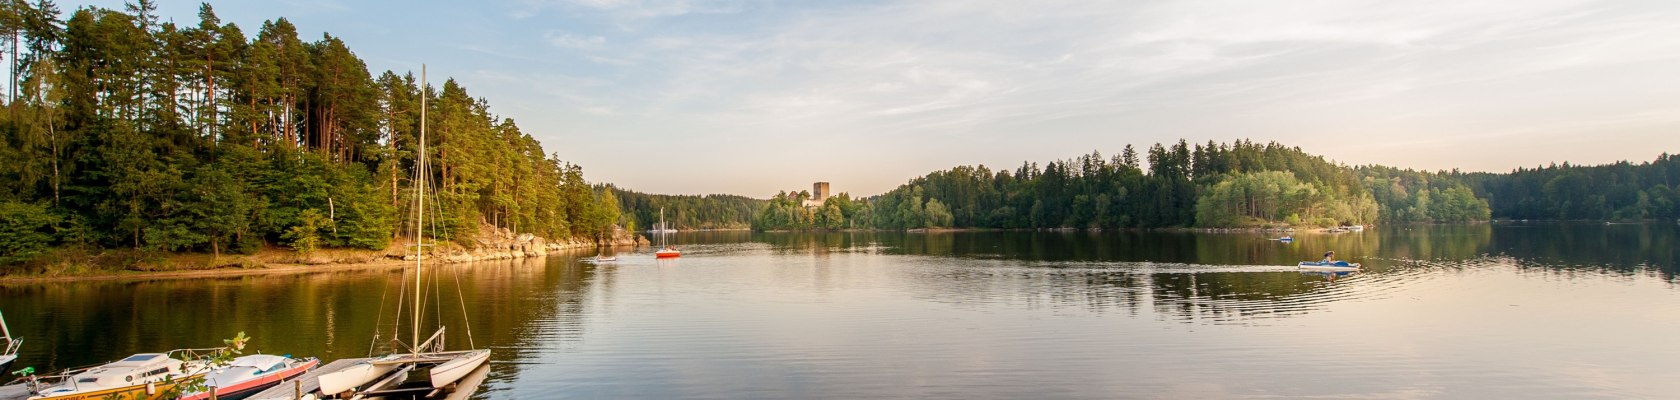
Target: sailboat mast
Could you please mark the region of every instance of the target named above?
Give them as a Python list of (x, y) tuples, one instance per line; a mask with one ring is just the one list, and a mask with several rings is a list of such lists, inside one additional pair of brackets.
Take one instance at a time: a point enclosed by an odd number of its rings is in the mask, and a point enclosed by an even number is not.
[(0, 314), (0, 334), (3, 334), (4, 337), (9, 343), (12, 339), (9, 332), (9, 327), (7, 326), (2, 314)]
[(420, 319), (421, 275), (423, 264), (424, 203), (426, 182), (428, 177), (427, 165), (426, 140), (427, 100), (426, 89), (427, 82), (426, 67), (423, 63), (422, 67), (421, 96), (421, 116), (419, 138), (419, 150), (417, 167), (416, 192), (416, 222), (415, 226), (416, 252), (415, 292), (413, 307), (413, 324), (411, 328), (412, 337), (411, 346), (411, 354), (417, 354), (420, 343), (418, 337), (420, 326)]

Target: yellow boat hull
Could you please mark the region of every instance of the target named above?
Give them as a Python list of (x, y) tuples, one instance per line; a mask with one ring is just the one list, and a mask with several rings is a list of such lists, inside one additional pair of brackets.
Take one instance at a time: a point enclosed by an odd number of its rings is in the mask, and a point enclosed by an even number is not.
[(179, 393), (173, 389), (185, 381), (200, 378), (204, 375), (200, 374), (169, 382), (156, 382), (148, 384), (127, 386), (102, 390), (59, 395), (30, 397), (29, 400), (160, 400), (178, 397)]

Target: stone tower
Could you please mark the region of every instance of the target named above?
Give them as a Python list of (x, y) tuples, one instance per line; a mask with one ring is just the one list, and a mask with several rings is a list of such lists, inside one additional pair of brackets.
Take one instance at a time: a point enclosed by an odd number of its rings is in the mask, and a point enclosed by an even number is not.
[(828, 198), (830, 194), (829, 189), (830, 187), (829, 182), (815, 182), (813, 185), (813, 189), (811, 193), (812, 197), (812, 200), (820, 204)]

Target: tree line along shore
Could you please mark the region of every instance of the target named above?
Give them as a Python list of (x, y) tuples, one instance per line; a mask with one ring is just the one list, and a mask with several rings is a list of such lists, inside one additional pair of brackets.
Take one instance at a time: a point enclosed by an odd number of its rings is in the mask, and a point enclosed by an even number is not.
[(1107, 158), (1099, 151), (1069, 159), (994, 170), (985, 166), (959, 166), (918, 177), (884, 194), (859, 198), (843, 193), (808, 207), (809, 192), (783, 192), (766, 199), (732, 195), (684, 196), (651, 194), (585, 181), (581, 166), (562, 160), (451, 78), (434, 87), (410, 72), (385, 71), (375, 76), (344, 42), (328, 34), (306, 42), (286, 18), (261, 22), (252, 32), (218, 18), (210, 4), (201, 6), (197, 23), (160, 22), (152, 1), (136, 1), (121, 11), (88, 6), (65, 13), (49, 2), (0, 2), (0, 57), (11, 67), (0, 102), (0, 274), (86, 271), (215, 267), (331, 259), (325, 252), (362, 252), (375, 259), (394, 256), (407, 221), (422, 114), (427, 128), (426, 156), (436, 162), (427, 179), (435, 183), (441, 236), (456, 254), (489, 248), (516, 254), (538, 241), (547, 248), (627, 242), (624, 233), (652, 226), (663, 208), (671, 226), (680, 229), (828, 230), (843, 229), (1079, 229), (1250, 228), (1482, 221), (1493, 219), (1672, 220), (1680, 216), (1680, 161), (1666, 153), (1649, 162), (1580, 166), (1567, 163), (1497, 173), (1414, 170), (1372, 165), (1349, 166), (1278, 143), (1157, 143), (1140, 152), (1129, 145)]
[(0, 102), (0, 264), (6, 273), (23, 273), (73, 263), (92, 268), (129, 268), (144, 260), (171, 254), (247, 255), (276, 250), (307, 254), (328, 249), (382, 250), (395, 246), (408, 217), (424, 97), (432, 185), (441, 226), (438, 235), (454, 247), (471, 248), (485, 242), (484, 232), (528, 233), (552, 243), (586, 241), (610, 236), (620, 214), (613, 190), (584, 181), (582, 168), (547, 153), (539, 142), (450, 78), (433, 87), (411, 72), (386, 71), (375, 76), (344, 42), (328, 33), (306, 42), (285, 18), (265, 21), (251, 31), (218, 18), (209, 3), (201, 6), (197, 23), (159, 21), (153, 1), (139, 0), (120, 10), (86, 7), (64, 13), (50, 2), (0, 2), (0, 40), (4, 62), (12, 66)]
[(1564, 220), (1673, 221), (1680, 216), (1680, 159), (1665, 153), (1650, 162), (1581, 166), (1564, 163), (1500, 173), (1445, 171), (1431, 172), (1374, 165), (1348, 166), (1277, 143), (1258, 144), (1253, 142), (1190, 144), (1183, 140), (1171, 145), (1155, 144), (1140, 156), (1130, 144), (1111, 158), (1098, 152), (1044, 164), (1024, 163), (1013, 170), (992, 170), (984, 166), (961, 166), (920, 176), (882, 195), (856, 199), (844, 193), (826, 198), (820, 206), (806, 207), (810, 192), (777, 193), (749, 223), (757, 230), (970, 228), (1009, 229), (1240, 228), (1327, 227), (1347, 225), (1475, 222), (1495, 219)]

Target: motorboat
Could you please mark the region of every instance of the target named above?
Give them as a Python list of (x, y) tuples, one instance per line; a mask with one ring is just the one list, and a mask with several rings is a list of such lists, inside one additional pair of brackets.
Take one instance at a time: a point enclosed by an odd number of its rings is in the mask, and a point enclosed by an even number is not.
[(1349, 263), (1345, 261), (1340, 261), (1328, 263), (1320, 261), (1304, 261), (1297, 264), (1298, 268), (1302, 270), (1337, 271), (1355, 271), (1361, 269), (1361, 264), (1357, 263)]
[(28, 400), (71, 400), (112, 398), (133, 399), (156, 398), (189, 379), (203, 376), (208, 370), (208, 363), (202, 360), (186, 361), (170, 356), (178, 352), (191, 350), (178, 350), (166, 353), (146, 353), (136, 354), (115, 362), (81, 370), (72, 370), (60, 375), (38, 378), (32, 381), (35, 387), (34, 394)]
[(205, 390), (186, 393), (181, 396), (181, 400), (198, 400), (211, 398), (213, 392), (217, 398), (249, 395), (298, 376), (318, 366), (321, 362), (316, 358), (294, 358), (286, 356), (257, 354), (235, 358), (227, 365), (214, 368), (205, 375)]

